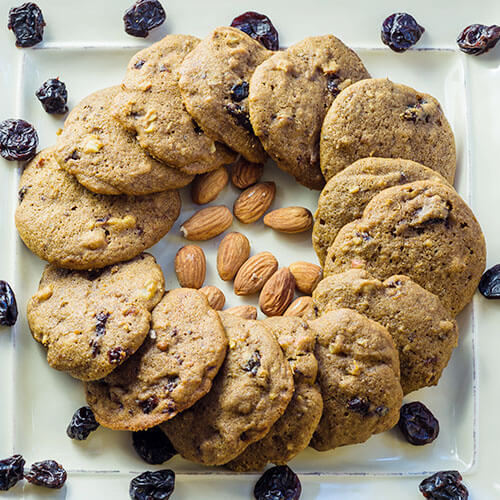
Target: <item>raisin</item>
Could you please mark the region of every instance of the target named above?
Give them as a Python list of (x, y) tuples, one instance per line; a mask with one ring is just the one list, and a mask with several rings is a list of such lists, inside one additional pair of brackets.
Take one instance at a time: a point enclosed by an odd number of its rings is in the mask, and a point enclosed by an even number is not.
[(260, 43), (266, 48), (273, 51), (279, 49), (279, 34), (269, 18), (265, 15), (253, 11), (249, 11), (240, 15), (233, 19), (231, 26), (236, 28), (242, 31)]
[(129, 489), (130, 497), (134, 500), (166, 500), (170, 498), (175, 486), (175, 475), (173, 471), (168, 469), (162, 469), (164, 470), (153, 471), (147, 471), (132, 479)]
[(14, 161), (26, 161), (31, 159), (35, 156), (38, 143), (38, 134), (31, 124), (21, 119), (8, 119), (0, 123), (0, 154), (4, 159)]
[(35, 462), (31, 467), (28, 473), (24, 475), (25, 479), (29, 482), (36, 485), (54, 489), (62, 488), (67, 478), (66, 470), (54, 460), (44, 460), (46, 461)]
[(106, 323), (110, 315), (110, 313), (100, 312), (96, 314), (96, 334), (97, 336), (101, 336), (105, 334), (106, 330)]
[(161, 4), (158, 0), (138, 0), (124, 14), (123, 19), (126, 33), (133, 36), (140, 37), (147, 37), (150, 30), (159, 26), (166, 20), (166, 14)]
[(115, 347), (117, 348), (110, 349), (108, 352), (108, 358), (110, 363), (113, 364), (120, 364), (127, 358), (128, 354), (128, 350), (124, 349), (120, 347)]
[(16, 47), (31, 47), (42, 41), (44, 31), (45, 23), (42, 12), (35, 3), (29, 2), (23, 4), (19, 7), (10, 8), (9, 15), (8, 29), (12, 30), (16, 37)]
[(35, 95), (38, 98), (46, 112), (52, 114), (63, 114), (68, 111), (67, 102), (68, 96), (65, 83), (59, 80), (59, 78), (49, 79), (43, 83), (41, 87), (37, 90)]
[(426, 29), (419, 25), (411, 15), (406, 13), (394, 13), (385, 19), (382, 25), (381, 36), (382, 42), (396, 52), (403, 52), (405, 51), (417, 43)]
[(261, 365), (261, 357), (260, 353), (257, 349), (252, 355), (245, 365), (244, 364), (243, 370), (249, 372), (253, 375), (255, 376), (258, 372), (258, 370)]
[(461, 483), (462, 477), (458, 471), (451, 470), (449, 471), (440, 471), (425, 479), (420, 483), (419, 488), (424, 497), (436, 500), (467, 500), (469, 496), (467, 488)]
[(72, 439), (79, 440), (83, 440), (87, 439), (91, 432), (95, 431), (99, 427), (99, 423), (96, 420), (93, 412), (89, 406), (83, 406), (75, 411), (69, 424), (66, 431), (67, 435)]
[(231, 97), (232, 101), (236, 102), (240, 102), (249, 96), (249, 86), (248, 82), (244, 81), (242, 82), (234, 85), (231, 90)]
[(340, 77), (335, 73), (331, 72), (326, 74), (327, 80), (327, 89), (335, 98), (340, 92), (339, 85), (342, 81)]
[(141, 59), (139, 60), (134, 64), (134, 68), (137, 69), (143, 68), (142, 67), (145, 63), (145, 61)]
[(228, 103), (225, 107), (228, 112), (234, 117), (238, 125), (242, 126), (244, 128), (248, 131), (253, 133), (253, 129), (251, 125), (248, 113), (245, 111), (243, 109), (240, 105), (232, 103)]
[(177, 453), (169, 439), (159, 427), (154, 427), (147, 430), (134, 432), (132, 434), (132, 438), (133, 446), (138, 455), (146, 462), (149, 464), (161, 464), (175, 456)]
[(370, 401), (357, 397), (356, 397), (348, 401), (347, 405), (349, 410), (353, 411), (362, 415), (362, 416), (366, 416), (370, 415)]
[(430, 443), (436, 439), (439, 433), (439, 423), (430, 410), (421, 402), (415, 401), (402, 406), (400, 410), (400, 418), (398, 424), (401, 431), (409, 443), (416, 445), (424, 445)]
[(0, 325), (7, 326), (13, 326), (16, 322), (18, 315), (18, 311), (16, 299), (13, 291), (9, 284), (6, 281), (0, 280)]
[(495, 25), (489, 26), (478, 24), (472, 24), (464, 29), (459, 35), (457, 39), (457, 43), (461, 51), (473, 55), (480, 55), (485, 53), (492, 49), (500, 39), (500, 26)]
[(21, 455), (16, 454), (11, 457), (1, 460), (0, 461), (0, 491), (6, 491), (16, 485), (23, 477), (23, 473), (25, 461)]
[(269, 469), (265, 472), (257, 482), (254, 489), (254, 495), (257, 500), (298, 500), (301, 494), (301, 484), (298, 476), (286, 465), (284, 466), (276, 466)]
[(478, 288), (481, 294), (488, 299), (500, 299), (500, 263), (491, 268), (486, 271), (481, 278)]
[(159, 399), (155, 396), (151, 396), (144, 401), (140, 401), (139, 404), (143, 412), (143, 413), (148, 414), (156, 408), (159, 403)]

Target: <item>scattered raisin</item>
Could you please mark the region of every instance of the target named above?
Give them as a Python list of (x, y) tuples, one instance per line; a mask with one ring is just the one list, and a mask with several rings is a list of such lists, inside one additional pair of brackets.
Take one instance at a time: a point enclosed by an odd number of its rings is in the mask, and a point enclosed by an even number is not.
[(42, 12), (35, 3), (29, 2), (23, 4), (19, 7), (10, 8), (9, 15), (8, 29), (12, 30), (16, 37), (16, 47), (31, 47), (42, 41), (45, 23)]
[(123, 19), (126, 33), (133, 36), (140, 37), (147, 37), (150, 30), (160, 26), (166, 20), (166, 14), (161, 4), (158, 0), (138, 0), (125, 12)]
[(430, 443), (436, 439), (439, 433), (439, 423), (430, 410), (421, 402), (415, 401), (402, 406), (400, 410), (400, 418), (398, 424), (400, 429), (407, 441), (414, 445), (424, 445)]
[(495, 25), (489, 26), (478, 24), (472, 24), (464, 29), (459, 35), (457, 39), (457, 43), (461, 51), (473, 55), (480, 55), (485, 53), (492, 49), (500, 39), (500, 26)]
[(29, 482), (36, 485), (54, 489), (62, 488), (67, 478), (66, 470), (54, 460), (46, 460), (44, 461), (36, 462), (32, 464), (29, 472), (24, 475), (25, 479)]
[(175, 484), (175, 475), (173, 471), (168, 469), (162, 469), (164, 470), (153, 471), (147, 471), (132, 479), (129, 490), (130, 497), (134, 500), (168, 500), (174, 490)]
[(23, 473), (25, 461), (21, 455), (16, 454), (11, 457), (1, 460), (0, 461), (0, 491), (6, 491), (16, 485), (23, 477)]
[(16, 322), (18, 315), (18, 311), (16, 299), (13, 291), (9, 284), (6, 281), (0, 280), (0, 325), (5, 326), (13, 326)]
[(478, 289), (482, 295), (488, 299), (500, 299), (500, 263), (491, 268), (486, 271), (481, 278)]
[(253, 129), (251, 125), (248, 113), (245, 111), (243, 109), (240, 105), (232, 103), (228, 103), (225, 107), (228, 112), (234, 117), (238, 125), (242, 126), (244, 128), (248, 131), (253, 133)]
[(146, 462), (149, 464), (161, 464), (170, 459), (177, 454), (177, 452), (168, 438), (162, 430), (158, 427), (154, 427), (147, 430), (134, 432), (132, 434), (132, 438), (133, 446), (138, 455)]
[(37, 90), (35, 95), (38, 98), (46, 112), (52, 114), (63, 114), (68, 111), (67, 102), (68, 96), (65, 83), (59, 80), (59, 78), (49, 79), (43, 83), (41, 87)]
[(93, 412), (89, 406), (83, 406), (75, 411), (69, 424), (66, 431), (67, 435), (72, 439), (79, 440), (84, 440), (94, 431), (99, 427), (99, 423), (96, 420)]
[(469, 496), (467, 488), (461, 483), (462, 477), (458, 471), (451, 470), (449, 471), (440, 471), (425, 479), (420, 483), (419, 488), (424, 497), (436, 500), (467, 500)]
[(7, 119), (0, 123), (0, 154), (4, 159), (14, 161), (24, 161), (32, 159), (35, 155), (38, 144), (38, 137), (37, 133), (31, 124), (21, 119)]
[(254, 489), (254, 495), (257, 500), (298, 500), (301, 494), (301, 484), (298, 476), (286, 465), (284, 466), (276, 466), (269, 469), (265, 472), (257, 482)]
[(394, 13), (385, 19), (382, 25), (381, 36), (382, 42), (396, 52), (403, 52), (405, 51), (417, 43), (425, 31), (425, 29), (417, 23), (413, 16), (407, 13)]
[(279, 34), (269, 18), (265, 15), (253, 11), (249, 11), (240, 15), (233, 19), (231, 26), (236, 28), (242, 31), (260, 43), (266, 48), (274, 51), (279, 49)]
[(231, 89), (231, 97), (232, 101), (236, 102), (240, 102), (249, 96), (249, 86), (248, 82), (244, 81), (242, 82), (234, 85)]

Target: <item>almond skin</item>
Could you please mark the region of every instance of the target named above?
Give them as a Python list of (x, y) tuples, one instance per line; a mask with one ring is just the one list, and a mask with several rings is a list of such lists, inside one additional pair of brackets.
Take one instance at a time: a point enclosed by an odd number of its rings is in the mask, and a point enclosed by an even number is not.
[(302, 317), (311, 306), (313, 302), (312, 297), (308, 296), (301, 296), (294, 300), (286, 310), (282, 316), (289, 316)]
[(194, 241), (202, 241), (211, 239), (220, 234), (230, 227), (233, 221), (233, 216), (230, 211), (226, 206), (220, 205), (205, 208), (198, 211), (190, 218), (183, 223), (180, 229), (186, 239)]
[(177, 278), (181, 287), (198, 289), (202, 286), (205, 279), (206, 271), (206, 260), (204, 252), (199, 246), (193, 245), (188, 245), (180, 248), (175, 257), (174, 265)]
[(257, 221), (268, 209), (274, 200), (276, 189), (274, 182), (266, 182), (262, 183), (259, 183), (244, 190), (235, 201), (233, 208), (233, 212), (236, 218), (241, 222), (247, 224)]
[(257, 311), (256, 307), (249, 305), (242, 305), (226, 309), (224, 312), (229, 313), (244, 319), (255, 320), (257, 317)]
[(198, 290), (206, 296), (210, 306), (215, 310), (220, 310), (224, 307), (225, 301), (225, 296), (223, 292), (218, 288), (214, 286), (206, 286)]
[(231, 181), (234, 186), (240, 189), (245, 189), (259, 181), (263, 172), (263, 165), (261, 164), (252, 163), (242, 157), (238, 161), (231, 166)]
[(226, 235), (220, 243), (219, 246), (217, 256), (217, 268), (220, 278), (225, 281), (232, 280), (245, 261), (247, 260), (250, 254), (250, 244), (248, 239), (242, 234), (238, 232), (231, 232)]
[(234, 283), (234, 291), (236, 295), (244, 296), (253, 294), (259, 292), (263, 287), (269, 278), (275, 273), (278, 268), (278, 262), (274, 256), (269, 252), (260, 252), (247, 260), (240, 268), (236, 275)]
[(312, 293), (323, 276), (322, 268), (315, 264), (303, 261), (298, 261), (289, 265), (289, 269), (295, 279), (297, 290), (307, 295), (311, 295)]
[(305, 208), (297, 206), (278, 208), (270, 212), (265, 215), (263, 220), (264, 224), (273, 229), (282, 232), (292, 234), (308, 231), (312, 227), (313, 219), (311, 212)]
[(214, 201), (228, 183), (229, 177), (226, 167), (221, 167), (213, 171), (197, 176), (194, 180), (191, 187), (191, 197), (194, 203), (201, 205)]
[(262, 312), (268, 316), (279, 316), (283, 314), (293, 300), (295, 288), (295, 280), (289, 269), (285, 267), (277, 271), (266, 283), (262, 289), (259, 299), (259, 305)]

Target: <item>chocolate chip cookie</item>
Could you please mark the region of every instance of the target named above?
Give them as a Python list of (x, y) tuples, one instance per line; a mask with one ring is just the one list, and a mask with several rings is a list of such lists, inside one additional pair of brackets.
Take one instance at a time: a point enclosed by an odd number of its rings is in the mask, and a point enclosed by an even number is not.
[(319, 163), (319, 145), (321, 126), (330, 105), (342, 89), (359, 80), (370, 76), (358, 56), (338, 39), (331, 35), (307, 38), (283, 51), (278, 52), (257, 67), (250, 81), (249, 107), (251, 124), (255, 133), (259, 138), (268, 154), (276, 161), (279, 167), (293, 175), (298, 182), (312, 189), (322, 189), (324, 182)]
[(115, 265), (96, 271), (72, 271), (49, 265), (44, 270), (37, 293), (29, 300), (27, 308), (28, 320), (33, 337), (47, 348), (47, 362), (55, 369), (68, 372), (71, 376), (83, 380), (96, 380), (104, 377), (114, 370), (140, 347), (150, 329), (151, 311), (164, 294), (164, 277), (153, 256), (143, 253), (133, 260)]
[(222, 324), (216, 312), (210, 308), (204, 295), (194, 289), (176, 289), (167, 293), (152, 312), (152, 331), (138, 351), (126, 362), (104, 379), (86, 383), (87, 400), (100, 424), (116, 430), (140, 430), (152, 427), (170, 419), (192, 405), (208, 392), (226, 354), (227, 340)]
[(320, 452), (345, 445), (364, 442), (372, 435), (392, 428), (398, 422), (403, 393), (399, 381), (399, 364), (398, 353), (393, 341), (386, 328), (351, 309), (337, 309), (323, 315), (318, 319), (311, 322), (311, 327), (318, 333), (315, 354), (319, 365), (318, 378), (324, 403), (323, 415), (311, 441), (312, 446)]
[(71, 175), (61, 168), (54, 157), (53, 148), (42, 150), (28, 165), (21, 176), (19, 194), (20, 202), (15, 215), (16, 226), (22, 239), (29, 249), (43, 259), (62, 267), (80, 270), (99, 268), (133, 258), (157, 242), (168, 232), (179, 215), (181, 204), (179, 194), (174, 190), (139, 197), (98, 195), (87, 190)]

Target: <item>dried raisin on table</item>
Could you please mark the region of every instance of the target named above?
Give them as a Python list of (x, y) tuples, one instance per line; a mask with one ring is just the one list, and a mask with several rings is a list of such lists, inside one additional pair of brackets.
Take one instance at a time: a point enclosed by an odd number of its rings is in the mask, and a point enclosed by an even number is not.
[(495, 25), (489, 26), (478, 24), (472, 24), (464, 29), (459, 35), (457, 39), (457, 43), (461, 51), (473, 55), (480, 55), (486, 53), (495, 46), (500, 39), (500, 26)]
[(485, 298), (490, 299), (500, 299), (500, 263), (491, 268), (486, 271), (482, 276), (480, 280), (478, 288), (480, 292)]
[(132, 432), (132, 438), (133, 446), (139, 456), (146, 462), (154, 465), (161, 464), (175, 456), (177, 453), (169, 439), (161, 429), (157, 427), (155, 427), (142, 431)]
[(298, 476), (287, 466), (276, 466), (267, 470), (256, 483), (254, 490), (254, 495), (257, 500), (296, 500), (300, 498), (302, 488)]
[(42, 41), (44, 31), (45, 23), (42, 12), (35, 3), (27, 2), (18, 7), (10, 8), (9, 15), (8, 29), (12, 30), (16, 37), (16, 47), (31, 47)]
[(168, 469), (164, 469), (153, 472), (147, 471), (132, 479), (129, 489), (130, 498), (134, 500), (168, 500), (174, 490), (175, 484), (175, 475), (173, 471)]
[(434, 500), (467, 500), (469, 496), (467, 488), (461, 483), (462, 477), (458, 471), (450, 470), (448, 471), (440, 471), (425, 479), (420, 483), (419, 488), (424, 497)]
[(62, 488), (65, 483), (67, 478), (67, 474), (64, 468), (60, 464), (53, 460), (43, 460), (45, 461), (36, 462), (32, 464), (29, 471), (24, 476), (27, 481), (36, 485), (54, 489)]
[(96, 420), (93, 412), (89, 406), (83, 406), (75, 411), (69, 424), (66, 431), (67, 435), (72, 439), (79, 440), (84, 440), (95, 430), (99, 427), (99, 423)]
[(413, 16), (407, 13), (394, 13), (385, 19), (382, 25), (381, 34), (382, 42), (396, 52), (404, 52), (418, 42), (425, 31), (425, 29), (417, 23)]
[(124, 14), (123, 19), (126, 33), (132, 36), (141, 37), (148, 37), (149, 31), (163, 24), (166, 18), (166, 14), (161, 4), (158, 0), (138, 0)]
[(16, 323), (18, 315), (18, 311), (17, 304), (14, 292), (10, 286), (6, 281), (0, 280), (0, 325), (5, 326), (12, 326)]
[(65, 83), (59, 80), (59, 78), (49, 79), (43, 83), (41, 87), (34, 93), (41, 103), (46, 112), (52, 114), (65, 114), (68, 110), (67, 103), (68, 95)]
[(24, 469), (25, 461), (21, 455), (16, 454), (8, 458), (0, 460), (0, 491), (6, 491), (16, 485), (23, 477), (23, 473)]
[(439, 433), (439, 423), (430, 410), (421, 402), (415, 401), (402, 406), (400, 410), (400, 418), (398, 424), (400, 429), (407, 441), (414, 445), (424, 445), (430, 443), (436, 439)]
[(31, 159), (35, 156), (38, 145), (38, 134), (32, 125), (21, 119), (7, 119), (0, 123), (0, 154), (4, 159), (14, 161), (26, 161)]
[(249, 11), (240, 15), (233, 19), (231, 26), (236, 28), (242, 31), (260, 43), (269, 50), (279, 50), (279, 36), (277, 31), (270, 19), (265, 15), (253, 11)]

